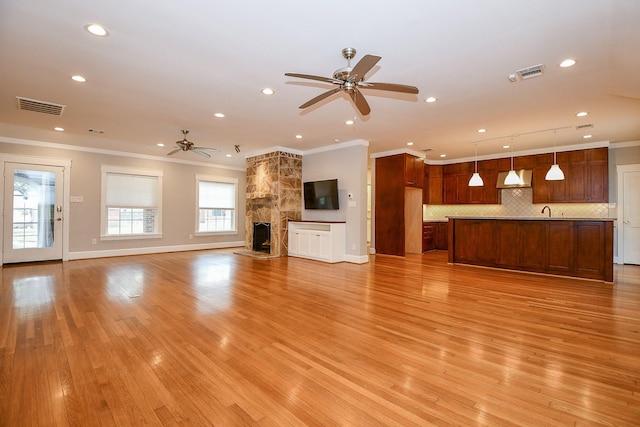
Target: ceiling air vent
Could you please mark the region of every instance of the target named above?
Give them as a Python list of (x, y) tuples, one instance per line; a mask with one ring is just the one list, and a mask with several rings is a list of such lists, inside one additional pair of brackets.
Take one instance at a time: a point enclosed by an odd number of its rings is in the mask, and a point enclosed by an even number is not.
[(434, 150), (431, 148), (426, 148), (421, 150), (424, 152), (430, 152)]
[(581, 124), (583, 125), (579, 125), (575, 126), (576, 130), (586, 129), (591, 128), (593, 128), (593, 124)]
[(545, 66), (542, 64), (537, 65), (518, 70), (516, 72), (520, 79), (524, 80), (544, 75), (546, 74)]
[(61, 116), (66, 105), (57, 104), (49, 102), (32, 99), (21, 97), (16, 97), (18, 104), (18, 109), (27, 111), (31, 111), (41, 113), (59, 116)]

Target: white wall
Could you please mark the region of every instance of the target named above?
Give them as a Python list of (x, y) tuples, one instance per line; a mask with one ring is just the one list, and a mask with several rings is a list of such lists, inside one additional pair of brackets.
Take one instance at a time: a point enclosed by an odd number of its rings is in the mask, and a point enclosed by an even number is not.
[[(306, 151), (303, 155), (302, 182), (338, 178), (340, 210), (302, 210), (302, 219), (312, 221), (346, 221), (346, 240), (345, 247), (346, 261), (360, 263), (368, 262), (367, 247), (367, 176), (368, 142), (363, 140), (357, 140), (334, 145), (322, 149)], [(348, 200), (348, 193), (352, 194), (352, 198)]]
[[(39, 144), (31, 140), (19, 145), (14, 139), (9, 143), (0, 136), (0, 152), (28, 157), (33, 156), (48, 158), (71, 160), (70, 196), (82, 196), (83, 203), (69, 203), (70, 210), (65, 217), (69, 222), (69, 259), (210, 248), (244, 246), (244, 227), (245, 205), (244, 201), (245, 173), (244, 168), (234, 169), (190, 161), (181, 161), (155, 156), (139, 156), (123, 153), (101, 153), (96, 150), (74, 149), (67, 146), (47, 143)], [(163, 171), (163, 235), (161, 239), (100, 241), (101, 165), (107, 165)], [(195, 235), (196, 223), (195, 174), (238, 178), (237, 233), (201, 236)], [(92, 245), (92, 239), (97, 239), (97, 243)]]

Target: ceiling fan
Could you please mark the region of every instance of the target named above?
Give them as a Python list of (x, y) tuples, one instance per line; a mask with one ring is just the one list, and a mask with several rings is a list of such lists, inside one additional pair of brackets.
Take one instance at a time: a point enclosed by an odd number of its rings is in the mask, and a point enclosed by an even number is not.
[(362, 94), (359, 89), (370, 89), (390, 91), (414, 94), (418, 94), (418, 88), (413, 86), (399, 84), (385, 83), (377, 83), (364, 81), (365, 74), (371, 70), (381, 58), (380, 56), (370, 55), (366, 55), (353, 67), (351, 67), (351, 60), (356, 54), (355, 48), (344, 48), (342, 51), (343, 58), (347, 59), (347, 66), (339, 69), (334, 72), (333, 77), (324, 77), (312, 75), (293, 73), (285, 73), (286, 76), (315, 80), (334, 84), (339, 86), (326, 92), (325, 92), (303, 104), (298, 108), (303, 109), (313, 105), (322, 100), (338, 92), (344, 92), (348, 94), (354, 103), (359, 112), (363, 115), (368, 115), (371, 111), (368, 103)]
[(187, 134), (190, 132), (187, 130), (182, 130), (183, 135), (183, 139), (175, 142), (178, 147), (166, 154), (168, 155), (172, 155), (180, 151), (192, 151), (204, 157), (211, 158), (210, 154), (202, 150), (217, 152), (220, 150), (214, 148), (202, 147), (195, 146), (193, 142), (187, 140)]

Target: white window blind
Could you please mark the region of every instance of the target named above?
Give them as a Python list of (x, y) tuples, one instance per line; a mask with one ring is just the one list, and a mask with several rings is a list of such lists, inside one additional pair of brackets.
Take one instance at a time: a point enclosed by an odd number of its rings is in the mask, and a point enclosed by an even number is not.
[(235, 184), (219, 182), (199, 181), (199, 208), (206, 208), (231, 209), (235, 208)]
[(107, 206), (127, 207), (149, 207), (154, 208), (158, 206), (158, 177), (154, 176), (132, 175), (113, 173), (107, 173), (106, 178), (106, 202)]

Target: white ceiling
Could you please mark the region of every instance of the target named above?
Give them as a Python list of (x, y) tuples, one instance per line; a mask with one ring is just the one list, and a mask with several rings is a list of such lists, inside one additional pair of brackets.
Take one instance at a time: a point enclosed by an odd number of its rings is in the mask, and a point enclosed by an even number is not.
[[(583, 134), (593, 134), (592, 141), (622, 142), (640, 140), (640, 1), (632, 0), (445, 1), (441, 0), (353, 1), (346, 3), (313, 3), (297, 0), (245, 1), (192, 0), (187, 2), (56, 0), (0, 0), (0, 136), (29, 139), (162, 156), (173, 148), (181, 129), (190, 129), (190, 138), (198, 145), (220, 148), (210, 161), (221, 165), (242, 166), (246, 154), (278, 146), (304, 151), (356, 139), (369, 140), (371, 153), (407, 148), (406, 141), (415, 141), (414, 150), (432, 149), (426, 160), (470, 158), (477, 140), (480, 157), (506, 155), (502, 145), (511, 143), (515, 152), (553, 147), (553, 132), (536, 131), (568, 127), (555, 132), (558, 147), (584, 143)], [(356, 62), (366, 53), (383, 57), (367, 76), (367, 80), (418, 86), (418, 96), (363, 89), (373, 112), (368, 117), (359, 116), (347, 95), (340, 93), (304, 111), (297, 107), (333, 85), (283, 76), (287, 72), (328, 76), (347, 64), (340, 51), (347, 46), (357, 48)], [(17, 109), (16, 95), (66, 105), (61, 117)], [(547, 73), (542, 77), (511, 83), (507, 77), (519, 69), (544, 63)], [(111, 32), (108, 38), (98, 38), (83, 30), (86, 23), (101, 23)], [(563, 69), (557, 65), (568, 57), (578, 59), (575, 67)], [(204, 162), (197, 154), (180, 152), (175, 157)], [(76, 73), (85, 76), (88, 82), (79, 84), (69, 78)], [(275, 94), (267, 97), (260, 92), (263, 87), (273, 87)], [(593, 123), (593, 129), (575, 130), (575, 125)], [(430, 105), (423, 100), (432, 95), (440, 100)], [(101, 135), (88, 132), (89, 127), (106, 131)], [(584, 119), (574, 116), (579, 111), (590, 112)], [(345, 121), (356, 116), (355, 125), (346, 126)], [(65, 132), (52, 131), (53, 126), (64, 126)], [(227, 115), (223, 119), (213, 117), (216, 111)]]

